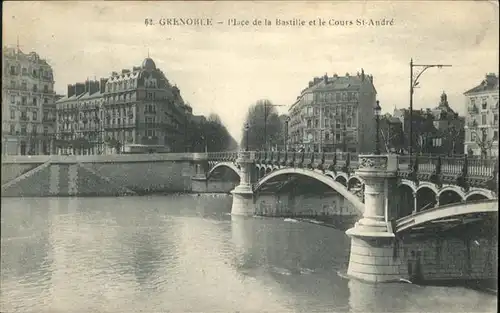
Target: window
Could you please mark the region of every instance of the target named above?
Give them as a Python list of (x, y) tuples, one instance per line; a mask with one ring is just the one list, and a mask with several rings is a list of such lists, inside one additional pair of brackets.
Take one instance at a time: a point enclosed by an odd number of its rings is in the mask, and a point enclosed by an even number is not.
[(48, 85), (44, 85), (44, 93), (48, 93), (49, 92), (48, 89)]
[(35, 83), (33, 86), (33, 91), (36, 92), (37, 92), (37, 86)]
[(325, 117), (324, 122), (324, 127), (329, 127), (329, 119), (326, 119)]
[(498, 125), (499, 118), (498, 114), (494, 114), (493, 124), (496, 125)]
[(37, 117), (37, 112), (35, 111), (31, 113), (33, 114), (32, 115), (33, 121), (36, 121), (38, 116)]
[(15, 104), (15, 96), (11, 95), (10, 100), (11, 104)]
[(34, 68), (32, 72), (33, 76), (34, 77), (36, 77), (34, 78), (38, 77), (38, 74), (36, 70)]
[(351, 127), (352, 125), (352, 120), (353, 119), (349, 118), (347, 120), (347, 127)]
[(10, 126), (10, 134), (14, 134), (15, 132), (15, 126), (16, 125), (12, 124)]
[(23, 90), (27, 90), (27, 83), (23, 81), (21, 84), (21, 89)]
[(317, 118), (315, 121), (315, 127), (318, 128), (319, 126), (319, 121)]
[(493, 134), (493, 139), (494, 141), (498, 141), (498, 131), (495, 130)]
[(470, 101), (470, 103), (473, 107), (475, 104), (475, 98), (471, 98)]
[(311, 128), (312, 127), (312, 123), (310, 119), (308, 120), (307, 121), (307, 128)]
[(12, 80), (10, 83), (11, 87), (11, 88), (15, 89), (16, 87), (16, 82)]
[(26, 135), (27, 131), (26, 130), (26, 126), (22, 125), (24, 126), (21, 126), (21, 135)]
[(325, 134), (325, 140), (329, 140), (329, 134), (327, 131)]
[(15, 119), (15, 110), (11, 109), (10, 112), (10, 119)]
[(37, 104), (37, 99), (35, 98), (33, 98), (33, 106), (36, 106)]
[(44, 111), (46, 112), (43, 112), (43, 118), (44, 120), (48, 120), (48, 112)]
[(482, 134), (482, 140), (484, 143), (487, 139), (487, 135), (486, 131), (483, 131)]
[(15, 66), (11, 66), (10, 69), (10, 74), (12, 75), (16, 75)]
[(22, 97), (21, 100), (21, 104), (23, 105), (27, 105), (27, 98), (26, 97)]
[(487, 109), (487, 99), (482, 99), (482, 109), (485, 110)]
[(486, 114), (483, 114), (482, 117), (482, 125), (486, 125), (487, 123), (487, 118)]
[(341, 139), (341, 135), (337, 133), (335, 136), (337, 142), (338, 141)]
[(340, 129), (340, 123), (336, 123), (336, 129)]
[(22, 75), (27, 75), (27, 69), (26, 68), (22, 68)]
[(336, 93), (336, 102), (340, 102), (341, 98), (341, 94), (340, 93)]

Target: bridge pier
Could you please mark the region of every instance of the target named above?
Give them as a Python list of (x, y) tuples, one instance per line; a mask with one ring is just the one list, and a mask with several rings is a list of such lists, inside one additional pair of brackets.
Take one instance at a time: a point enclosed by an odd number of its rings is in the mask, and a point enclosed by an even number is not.
[(197, 193), (205, 193), (208, 189), (206, 175), (208, 171), (208, 155), (205, 153), (194, 153), (193, 155), (194, 175), (191, 179), (191, 191)]
[(351, 249), (348, 270), (348, 276), (371, 282), (381, 282), (398, 281), (400, 277), (399, 264), (395, 259), (394, 252), (395, 236), (389, 221), (389, 216), (393, 211), (395, 191), (391, 190), (397, 175), (397, 155), (365, 155), (359, 157), (359, 168), (355, 173), (365, 180), (365, 190), (364, 194), (365, 202), (363, 217), (353, 227), (345, 232), (351, 239)]
[(253, 216), (255, 213), (255, 209), (253, 187), (253, 180), (254, 176), (252, 172), (254, 167), (254, 157), (252, 157), (252, 152), (242, 151), (238, 153), (237, 163), (240, 167), (240, 182), (238, 186), (233, 190), (231, 192), (233, 199), (231, 211), (231, 215), (238, 215)]

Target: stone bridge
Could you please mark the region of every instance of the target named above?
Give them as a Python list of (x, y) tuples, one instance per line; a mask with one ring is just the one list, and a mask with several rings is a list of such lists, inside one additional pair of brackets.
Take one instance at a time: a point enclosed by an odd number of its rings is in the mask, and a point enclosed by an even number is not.
[[(480, 222), (496, 220), (498, 212), (498, 161), (494, 159), (473, 159), (466, 157), (417, 156), (381, 155), (357, 155), (346, 153), (295, 153), (263, 152), (240, 152), (236, 153), (209, 153), (197, 160), (195, 181), (207, 183), (217, 179), (219, 171), (230, 171), (237, 182), (231, 192), (233, 196), (232, 215), (256, 215), (255, 196), (274, 183), (274, 191), (279, 190), (288, 184), (284, 177), (303, 176), (311, 178), (328, 186), (344, 197), (362, 213), (362, 217), (347, 233), (351, 238), (351, 253), (348, 272), (350, 276), (370, 281), (391, 281), (404, 276), (401, 272), (409, 258), (421, 258), (412, 252), (411, 256), (399, 257), (398, 241), (407, 240), (424, 229), (431, 229), (435, 234), (452, 228), (463, 229), (464, 225), (476, 225)], [(470, 277), (479, 277), (469, 261), (468, 270)], [(467, 251), (470, 260), (470, 244), (467, 240)], [(201, 193), (203, 188), (200, 183), (196, 189)], [(463, 275), (455, 272), (449, 275)], [(491, 244), (483, 252), (492, 248)], [(450, 248), (450, 253), (457, 248)], [(488, 255), (488, 262), (493, 262)]]
[[(479, 200), (496, 199), (497, 195), (498, 160), (494, 159), (472, 159), (466, 157), (417, 156), (410, 160), (409, 156), (394, 155), (397, 163), (396, 176), (396, 186), (393, 190), (400, 196), (396, 205), (398, 218), (443, 205)], [(253, 193), (257, 194), (262, 191), (271, 190), (278, 191), (286, 186), (287, 181), (284, 177), (297, 176), (307, 176), (323, 183), (339, 193), (362, 211), (364, 199), (365, 180), (355, 172), (360, 164), (358, 155), (346, 153), (294, 153), (266, 152), (249, 152), (250, 162), (249, 172), (250, 184)], [(228, 170), (234, 173), (233, 178), (242, 179), (242, 165), (237, 162), (238, 152), (222, 152), (220, 153), (208, 153), (204, 165), (202, 159), (197, 169), (197, 180), (202, 181), (212, 181), (219, 180), (220, 173)]]

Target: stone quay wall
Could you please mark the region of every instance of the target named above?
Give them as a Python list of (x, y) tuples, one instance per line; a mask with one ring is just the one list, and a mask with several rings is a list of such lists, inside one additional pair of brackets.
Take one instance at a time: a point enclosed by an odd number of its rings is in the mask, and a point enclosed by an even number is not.
[[(416, 238), (412, 240), (407, 239), (398, 243), (394, 241), (385, 245), (375, 242), (369, 242), (357, 239), (351, 242), (351, 257), (356, 256), (354, 261), (357, 270), (362, 274), (359, 278), (369, 281), (375, 281), (383, 275), (385, 281), (399, 281), (403, 279), (415, 282), (418, 278), (421, 282), (435, 283), (452, 281), (485, 280), (497, 278), (498, 250), (498, 244), (496, 239), (479, 238), (466, 240), (455, 238), (436, 238)], [(375, 267), (377, 272), (372, 272)]]
[(194, 153), (172, 153), (170, 154), (98, 155), (78, 156), (2, 156), (2, 196), (13, 197), (74, 196), (105, 196), (128, 195), (162, 192), (192, 192), (192, 178), (195, 174)]

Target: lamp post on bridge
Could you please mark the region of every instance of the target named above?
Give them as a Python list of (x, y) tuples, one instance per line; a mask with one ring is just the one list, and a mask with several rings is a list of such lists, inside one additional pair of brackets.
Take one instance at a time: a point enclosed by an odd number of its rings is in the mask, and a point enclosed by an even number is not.
[(375, 150), (374, 154), (376, 155), (380, 155), (380, 149), (379, 145), (380, 141), (379, 135), (380, 131), (380, 120), (381, 108), (379, 104), (379, 100), (377, 100), (376, 103), (376, 105), (374, 109), (376, 125), (376, 133)]
[(284, 143), (284, 149), (286, 153), (287, 150), (288, 133), (288, 126), (290, 119), (289, 115), (285, 120), (285, 126)]
[[(414, 90), (419, 84), (418, 80), (423, 73), (429, 68), (436, 67), (440, 68), (445, 67), (450, 67), (453, 65), (433, 64), (414, 64), (411, 58), (410, 65), (410, 101), (409, 124), (410, 122), (409, 131), (409, 147), (410, 163), (412, 159), (411, 156), (412, 156), (413, 140), (413, 118), (412, 120), (413, 112), (413, 98)], [(413, 72), (413, 68), (421, 68), (421, 71), (417, 74), (415, 78), (413, 77), (414, 73)]]
[(244, 127), (246, 139), (246, 144), (245, 151), (249, 151), (249, 143), (248, 139), (249, 140), (248, 136), (249, 134), (249, 127), (250, 129), (249, 123), (245, 123)]

